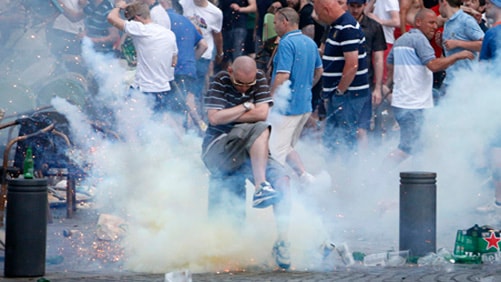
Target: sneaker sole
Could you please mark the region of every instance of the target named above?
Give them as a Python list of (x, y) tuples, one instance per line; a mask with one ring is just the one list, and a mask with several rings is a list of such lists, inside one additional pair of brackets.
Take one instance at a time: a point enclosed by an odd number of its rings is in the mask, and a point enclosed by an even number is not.
[(253, 201), (253, 207), (256, 208), (265, 208), (270, 206), (276, 203), (279, 199), (279, 195), (275, 195), (264, 198), (261, 198)]

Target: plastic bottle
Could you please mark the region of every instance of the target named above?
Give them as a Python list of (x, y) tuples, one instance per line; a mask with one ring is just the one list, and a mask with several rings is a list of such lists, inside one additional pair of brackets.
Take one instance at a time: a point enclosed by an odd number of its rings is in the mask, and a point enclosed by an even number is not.
[(31, 147), (28, 147), (25, 157), (23, 165), (23, 171), (25, 180), (26, 179), (33, 179), (34, 175), (34, 163), (33, 158), (32, 151)]
[(382, 252), (384, 253), (378, 253), (366, 255), (363, 260), (363, 264), (366, 266), (386, 266), (388, 259), (388, 253), (386, 252)]
[(441, 248), (437, 250), (437, 255), (443, 258), (448, 262), (451, 263), (455, 263), (455, 260), (453, 256), (450, 251), (445, 248)]

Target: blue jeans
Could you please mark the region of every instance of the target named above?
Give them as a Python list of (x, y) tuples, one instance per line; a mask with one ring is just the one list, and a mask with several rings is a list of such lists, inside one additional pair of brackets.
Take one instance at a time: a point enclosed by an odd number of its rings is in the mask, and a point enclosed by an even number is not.
[(396, 107), (392, 107), (395, 118), (399, 125), (400, 129), (400, 142), (398, 146), (399, 149), (407, 154), (411, 154), (417, 151), (421, 146), (420, 138), (424, 119), (424, 109), (405, 109)]
[(196, 79), (193, 91), (194, 89), (194, 94), (198, 100), (199, 99), (204, 96), (203, 93), (205, 87), (206, 81), (206, 76), (208, 72), (211, 60), (200, 58), (196, 63)]
[(357, 132), (359, 128), (365, 129), (369, 129), (370, 125), (370, 119), (372, 111), (371, 97), (369, 89), (353, 91), (347, 91), (341, 96), (333, 96), (328, 100), (326, 122), (323, 138), (324, 145), (331, 151), (342, 149), (352, 150), (356, 149), (357, 139)]

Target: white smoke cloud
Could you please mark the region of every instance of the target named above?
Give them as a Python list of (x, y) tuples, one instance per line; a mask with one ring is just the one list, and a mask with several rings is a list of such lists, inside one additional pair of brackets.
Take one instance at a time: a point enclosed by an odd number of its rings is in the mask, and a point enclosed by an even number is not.
[[(132, 93), (130, 98), (126, 98), (126, 71), (117, 60), (95, 53), (84, 43), (84, 58), (100, 83), (96, 99), (106, 103), (120, 140), (111, 140), (93, 132), (89, 124), (90, 117), (58, 100), (53, 100), (53, 105), (70, 119), (73, 135), (84, 152), (80, 154), (81, 161), (93, 164), (89, 182), (95, 185), (98, 192), (96, 204), (103, 213), (112, 213), (127, 219), (129, 229), (122, 246), (126, 249), (125, 268), (135, 271), (162, 273), (180, 269), (202, 272), (275, 267), (270, 255), (272, 245), (276, 235), (274, 218), (271, 209), (259, 210), (251, 208), (253, 186), (247, 182), (246, 225), (240, 232), (226, 225), (210, 222), (207, 216), (208, 173), (200, 159), (202, 139), (193, 135), (181, 135), (170, 125), (168, 116), (156, 117), (151, 110), (151, 102), (140, 93)], [(483, 148), (496, 133), (499, 126), (496, 109), (499, 101), (496, 95), (500, 82), (478, 64), (473, 72), (458, 73), (456, 83), (440, 106), (428, 112), (423, 137), (426, 145), (423, 154), (410, 159), (390, 173), (380, 166), (385, 155), (397, 145), (398, 140), (388, 140), (381, 146), (353, 155), (351, 159), (342, 159), (330, 155), (320, 144), (319, 136), (307, 136), (296, 146), (308, 170), (317, 176), (317, 182), (301, 192), (296, 178), (292, 176), (293, 198), (290, 233), (293, 269), (321, 269), (322, 264), (318, 249), (323, 240), (331, 240), (335, 243), (347, 242), (353, 251), (362, 250), (384, 251), (393, 248), (398, 250), (398, 223), (399, 171), (437, 171), (438, 247), (453, 248), (455, 230), (468, 228), (475, 223), (492, 224), (473, 212), (475, 206), (492, 196), (493, 191), (478, 186), (483, 180), (475, 173), (476, 159)], [(282, 109), (290, 94), (289, 84), (285, 84), (275, 97), (275, 109)], [(340, 264), (338, 259), (329, 265)]]

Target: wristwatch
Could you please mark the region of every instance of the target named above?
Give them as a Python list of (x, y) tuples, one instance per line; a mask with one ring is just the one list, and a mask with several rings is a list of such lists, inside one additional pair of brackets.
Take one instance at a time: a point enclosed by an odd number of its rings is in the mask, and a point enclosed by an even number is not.
[(341, 92), (337, 87), (333, 90), (333, 94), (336, 96), (340, 96), (344, 95), (344, 92)]
[(246, 112), (251, 110), (252, 109), (251, 107), (251, 103), (249, 102), (245, 102), (242, 104), (246, 111)]

